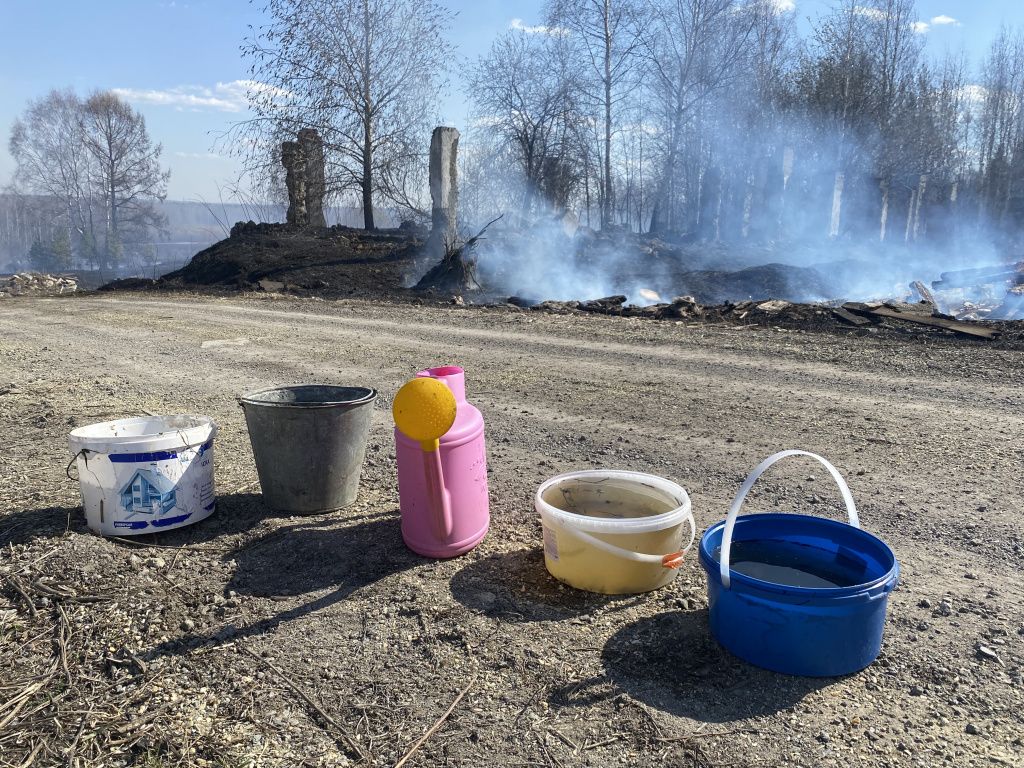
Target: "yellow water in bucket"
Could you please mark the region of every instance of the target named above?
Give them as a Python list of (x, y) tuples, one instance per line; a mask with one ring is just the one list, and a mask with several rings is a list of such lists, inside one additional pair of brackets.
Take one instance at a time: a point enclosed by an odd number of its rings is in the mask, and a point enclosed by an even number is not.
[[(688, 495), (680, 486), (656, 476), (633, 472), (596, 470), (564, 474), (545, 482), (538, 491), (535, 503), (543, 524), (545, 565), (552, 576), (575, 588), (606, 594), (631, 594), (651, 591), (667, 584), (675, 578), (683, 553), (693, 542), (695, 531)], [(688, 526), (690, 535), (684, 549), (683, 536)]]

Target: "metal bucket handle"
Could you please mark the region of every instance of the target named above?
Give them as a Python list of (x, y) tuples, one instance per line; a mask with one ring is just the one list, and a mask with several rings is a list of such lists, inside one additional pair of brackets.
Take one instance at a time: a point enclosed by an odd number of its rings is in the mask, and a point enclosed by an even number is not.
[(571, 536), (607, 553), (629, 561), (660, 565), (666, 568), (675, 569), (682, 565), (684, 555), (690, 548), (694, 542), (696, 533), (695, 524), (689, 501), (687, 501), (687, 508), (684, 520), (689, 526), (691, 533), (687, 545), (679, 551), (664, 555), (659, 555), (636, 552), (617, 546), (581, 530), (557, 522), (560, 529)]
[(755, 483), (766, 470), (781, 459), (798, 455), (813, 458), (826, 468), (836, 482), (846, 507), (850, 526), (860, 529), (858, 513), (851, 493), (843, 477), (831, 463), (819, 455), (804, 450), (784, 450), (769, 457), (760, 463), (750, 474), (743, 483), (737, 495), (733, 501), (726, 520), (720, 551), (720, 577), (724, 589), (730, 589), (730, 554), (733, 531), (737, 515), (747, 495)]

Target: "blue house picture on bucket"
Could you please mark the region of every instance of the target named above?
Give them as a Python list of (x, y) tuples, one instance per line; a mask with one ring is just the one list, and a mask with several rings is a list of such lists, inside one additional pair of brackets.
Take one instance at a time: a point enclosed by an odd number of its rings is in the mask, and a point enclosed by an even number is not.
[(164, 476), (150, 470), (140, 469), (135, 472), (131, 479), (121, 491), (121, 504), (129, 514), (144, 514), (158, 516), (165, 514), (175, 507), (176, 499), (175, 484)]

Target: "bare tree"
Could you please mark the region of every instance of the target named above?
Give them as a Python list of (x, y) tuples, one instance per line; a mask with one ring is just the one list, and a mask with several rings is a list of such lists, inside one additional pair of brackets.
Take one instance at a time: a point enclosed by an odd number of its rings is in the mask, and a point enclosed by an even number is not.
[(163, 224), (163, 218), (153, 203), (165, 199), (170, 172), (160, 168), (161, 145), (153, 143), (148, 133), (144, 117), (114, 93), (98, 91), (92, 94), (83, 104), (82, 113), (84, 142), (95, 163), (96, 171), (95, 184), (105, 207), (105, 256), (109, 266), (119, 260), (123, 247), (123, 235), (128, 231), (142, 232)]
[(9, 150), (17, 165), (13, 181), (16, 189), (23, 194), (47, 197), (56, 203), (54, 209), (63, 219), (62, 224), (69, 242), (81, 242), (87, 232), (90, 219), (90, 178), (94, 170), (92, 159), (85, 145), (82, 121), (82, 102), (71, 90), (54, 90), (41, 99), (30, 102), (23, 116), (15, 121), (9, 143)]
[(999, 223), (1004, 218), (1012, 192), (1013, 165), (1024, 162), (1024, 139), (1024, 36), (1003, 26), (991, 46), (981, 72), (982, 102), (977, 126), (979, 165), (981, 175), (980, 212), (984, 220)]
[(713, 94), (721, 91), (743, 74), (739, 66), (746, 54), (757, 17), (748, 7), (736, 0), (660, 0), (656, 7), (655, 24), (646, 49), (659, 105), (663, 158), (650, 229), (654, 232), (663, 231), (668, 224), (670, 188), (676, 176), (680, 155), (690, 122), (701, 110), (706, 108)]
[(522, 178), (523, 186), (520, 207), (524, 216), (530, 214), (539, 192), (545, 193), (547, 204), (564, 208), (574, 186), (565, 174), (572, 174), (578, 159), (572, 146), (577, 136), (573, 126), (580, 118), (576, 102), (576, 84), (568, 68), (564, 38), (530, 34), (512, 30), (497, 39), (489, 52), (474, 65), (469, 74), (468, 91), (473, 99), (477, 122), (483, 129), (511, 149)]
[(861, 13), (866, 13), (869, 20), (868, 50), (873, 59), (874, 113), (878, 132), (882, 139), (877, 151), (875, 166), (879, 175), (890, 176), (901, 155), (901, 147), (907, 136), (893, 132), (893, 124), (904, 103), (909, 99), (918, 74), (917, 65), (923, 43), (916, 29), (917, 20), (914, 0), (874, 0), (867, 6), (861, 6)]
[(614, 208), (614, 198), (612, 148), (613, 136), (618, 126), (618, 107), (630, 94), (640, 60), (639, 55), (647, 27), (646, 4), (630, 0), (550, 0), (547, 13), (550, 33), (567, 35), (568, 40), (579, 47), (580, 85), (590, 102), (597, 105), (601, 113), (602, 167), (601, 223), (603, 227), (610, 225)]
[(60, 219), (62, 232), (47, 236), (39, 232), (35, 240), (59, 243), (58, 253), (82, 254), (111, 266), (120, 256), (124, 231), (143, 232), (163, 222), (153, 203), (165, 199), (169, 172), (160, 169), (161, 146), (152, 144), (142, 115), (111, 92), (95, 92), (84, 102), (71, 91), (53, 91), (41, 100), (31, 102), (12, 130), (9, 146), (16, 163), (14, 186), (41, 211), (53, 210)]
[(366, 229), (375, 229), (374, 194), (412, 208), (423, 191), (413, 188), (423, 180), (412, 166), (421, 164), (452, 49), (444, 36), (453, 15), (431, 0), (269, 0), (266, 10), (272, 21), (247, 41), (242, 51), (250, 61), (255, 84), (248, 95), (255, 118), (236, 127), (229, 140), (241, 136), (251, 141), (239, 144), (252, 170), (266, 169), (268, 158), (264, 150), (304, 127), (316, 127), (324, 140), (328, 163), (327, 192), (335, 194), (353, 191), (360, 195)]
[(873, 81), (872, 56), (868, 46), (869, 17), (863, 12), (858, 0), (844, 0), (826, 16), (817, 20), (812, 33), (808, 54), (802, 62), (797, 77), (800, 102), (819, 128), (835, 137), (835, 162), (838, 167), (848, 167), (852, 155), (859, 154), (860, 139), (866, 136), (871, 126)]

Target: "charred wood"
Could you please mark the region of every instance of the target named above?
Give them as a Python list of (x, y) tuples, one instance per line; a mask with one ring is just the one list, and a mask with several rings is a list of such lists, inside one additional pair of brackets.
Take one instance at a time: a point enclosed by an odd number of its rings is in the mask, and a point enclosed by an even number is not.
[(913, 281), (910, 285), (911, 290), (917, 294), (921, 301), (931, 306), (933, 310), (938, 311), (939, 305), (934, 295), (929, 288), (924, 285), (921, 281)]
[(905, 321), (911, 323), (949, 330), (961, 335), (987, 339), (997, 338), (1001, 333), (996, 329), (990, 328), (972, 323), (961, 322), (940, 317), (935, 317), (916, 311), (903, 311), (888, 305), (872, 305), (855, 302), (849, 302), (842, 305), (842, 309), (870, 317), (884, 318)]
[(1020, 262), (1015, 265), (993, 265), (980, 268), (946, 272), (940, 273), (940, 280), (933, 282), (931, 288), (938, 290), (965, 288), (1003, 282), (1010, 282), (1019, 283), (1024, 282), (1024, 262)]

